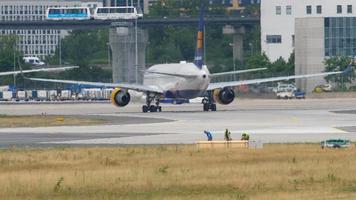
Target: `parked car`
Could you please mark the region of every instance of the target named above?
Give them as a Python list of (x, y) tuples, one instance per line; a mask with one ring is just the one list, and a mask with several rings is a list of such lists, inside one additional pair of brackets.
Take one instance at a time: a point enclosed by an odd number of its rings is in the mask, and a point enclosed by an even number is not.
[(321, 142), (321, 148), (346, 148), (351, 146), (351, 142), (350, 140), (340, 139), (329, 139), (331, 140), (326, 140)]
[(318, 93), (325, 92), (332, 92), (332, 85), (330, 84), (322, 84), (324, 85), (319, 85), (314, 88), (314, 92)]
[(31, 56), (29, 57), (23, 57), (25, 63), (30, 64), (36, 66), (43, 66), (46, 64), (37, 57), (33, 57)]
[(304, 92), (299, 89), (298, 88), (295, 92), (294, 90), (294, 97), (297, 99), (305, 99), (305, 92)]

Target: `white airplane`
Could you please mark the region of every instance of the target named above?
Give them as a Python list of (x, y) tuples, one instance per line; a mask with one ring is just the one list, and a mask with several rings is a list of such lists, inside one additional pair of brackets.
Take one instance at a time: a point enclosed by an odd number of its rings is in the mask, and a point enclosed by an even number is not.
[(29, 70), (12, 71), (2, 72), (0, 72), (0, 76), (13, 75), (23, 74), (37, 72), (43, 72), (58, 71), (62, 71), (71, 69), (80, 68), (77, 66), (69, 66), (67, 67), (50, 68), (44, 68)]
[(130, 95), (128, 91), (132, 90), (146, 93), (146, 104), (142, 106), (142, 112), (154, 112), (161, 111), (160, 101), (164, 99), (183, 100), (192, 99), (198, 97), (204, 97), (202, 102), (204, 111), (216, 111), (216, 102), (225, 105), (230, 104), (235, 98), (235, 94), (232, 88), (240, 85), (255, 84), (277, 81), (332, 75), (346, 73), (350, 71), (352, 66), (349, 66), (347, 70), (341, 71), (312, 74), (298, 75), (257, 79), (215, 83), (210, 83), (211, 77), (228, 74), (235, 74), (261, 70), (266, 68), (262, 68), (214, 74), (210, 74), (208, 68), (203, 62), (203, 40), (204, 20), (203, 11), (200, 12), (199, 29), (197, 36), (197, 44), (194, 62), (192, 63), (185, 62), (166, 64), (159, 64), (151, 67), (145, 71), (143, 84), (117, 83), (110, 83), (92, 82), (68, 80), (49, 79), (37, 78), (29, 78), (34, 81), (38, 81), (73, 84), (80, 84), (104, 87), (110, 87), (117, 88), (112, 92), (111, 99), (112, 103), (117, 106), (122, 107), (126, 106), (130, 101)]

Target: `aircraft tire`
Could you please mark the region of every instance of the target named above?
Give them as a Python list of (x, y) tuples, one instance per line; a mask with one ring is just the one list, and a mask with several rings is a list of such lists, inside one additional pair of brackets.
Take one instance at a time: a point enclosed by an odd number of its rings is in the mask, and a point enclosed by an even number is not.
[(147, 113), (148, 111), (148, 106), (144, 105), (143, 107), (142, 105), (142, 111), (143, 113)]
[(152, 104), (149, 108), (150, 112), (157, 112), (157, 107), (153, 105)]
[(209, 106), (210, 108), (209, 104), (203, 104), (203, 109), (205, 112), (209, 111)]
[(162, 112), (162, 107), (160, 106), (157, 107), (158, 109), (157, 108), (158, 112)]

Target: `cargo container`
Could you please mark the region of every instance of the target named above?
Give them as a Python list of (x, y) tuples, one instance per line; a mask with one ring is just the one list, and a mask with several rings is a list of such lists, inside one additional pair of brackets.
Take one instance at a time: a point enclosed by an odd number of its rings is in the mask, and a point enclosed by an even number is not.
[(38, 94), (37, 90), (33, 90), (32, 93), (32, 99), (34, 100), (38, 100)]
[(47, 92), (47, 96), (48, 100), (52, 101), (57, 100), (57, 90), (48, 90)]
[(13, 97), (13, 92), (11, 91), (3, 91), (3, 98), (2, 99), (6, 101), (11, 101)]
[(26, 90), (26, 99), (28, 100), (32, 100), (33, 98), (33, 91), (31, 90)]
[(102, 90), (103, 95), (103, 99), (107, 100), (111, 98), (111, 94), (113, 90), (112, 88), (107, 88)]
[(58, 96), (60, 100), (70, 100), (71, 98), (72, 97), (71, 92), (70, 90), (62, 90)]
[(26, 96), (26, 91), (17, 91), (16, 98), (17, 101), (25, 101), (27, 99)]
[(47, 91), (45, 90), (37, 90), (36, 99), (36, 100), (41, 101), (47, 100), (48, 99), (47, 96)]
[(89, 89), (83, 89), (81, 93), (83, 97), (83, 99), (88, 100), (99, 100), (103, 99), (103, 95), (101, 89), (99, 88), (91, 88)]

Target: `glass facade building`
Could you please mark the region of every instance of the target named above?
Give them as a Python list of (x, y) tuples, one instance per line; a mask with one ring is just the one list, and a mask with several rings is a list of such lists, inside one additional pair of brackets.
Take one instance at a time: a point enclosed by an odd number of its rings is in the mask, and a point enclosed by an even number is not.
[[(54, 55), (60, 40), (62, 38), (68, 34), (68, 31), (64, 30), (46, 29), (36, 29), (30, 30), (20, 29), (16, 30), (8, 29), (0, 29), (0, 37), (4, 35), (17, 35), (18, 37), (17, 48), (22, 51), (24, 56), (33, 56), (38, 57), (42, 59), (49, 55)], [(38, 0), (0, 0), (0, 21), (40, 21), (45, 20), (45, 16), (46, 10), (49, 7), (78, 6), (82, 5), (80, 0), (62, 1)]]
[(325, 56), (329, 57), (334, 56), (353, 56), (356, 52), (356, 17), (328, 17), (324, 19), (325, 27), (324, 25), (325, 33)]
[(103, 0), (103, 6), (107, 7), (122, 6), (132, 6), (131, 2), (132, 4), (133, 2), (133, 6), (142, 8), (144, 4), (144, 0)]

